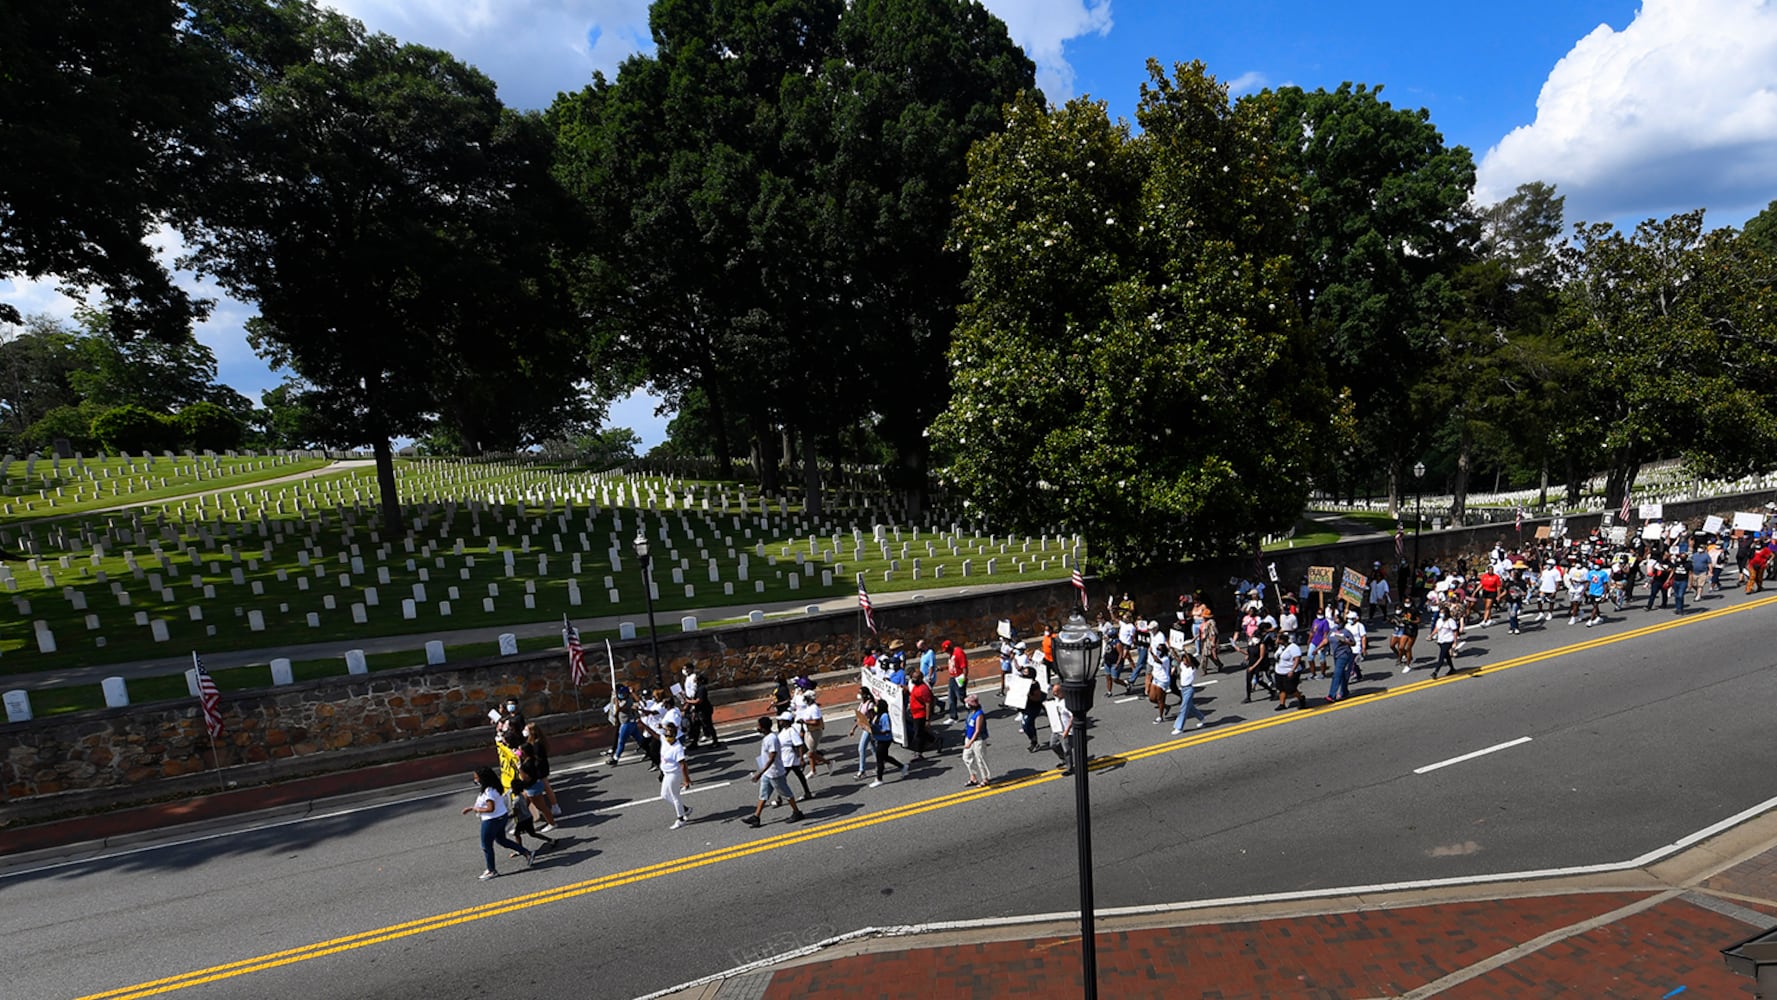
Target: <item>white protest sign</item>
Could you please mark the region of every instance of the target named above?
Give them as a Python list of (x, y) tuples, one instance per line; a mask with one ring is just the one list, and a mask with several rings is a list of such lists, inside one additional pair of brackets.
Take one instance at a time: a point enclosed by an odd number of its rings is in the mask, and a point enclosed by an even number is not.
[(1661, 520), (1663, 516), (1663, 504), (1657, 502), (1641, 503), (1638, 507), (1639, 517), (1643, 520)]
[(1720, 516), (1714, 515), (1710, 515), (1705, 519), (1702, 531), (1708, 534), (1720, 534), (1724, 526), (1724, 521)]
[(1735, 530), (1746, 531), (1758, 531), (1763, 529), (1765, 518), (1765, 514), (1754, 512), (1736, 512), (1733, 517), (1732, 525)]
[(1064, 730), (1064, 724), (1061, 717), (1062, 704), (1052, 698), (1044, 704), (1051, 732), (1058, 735)]
[(889, 681), (887, 677), (864, 669), (861, 673), (861, 686), (868, 688), (873, 697), (887, 704), (894, 742), (906, 747), (905, 693), (900, 687)]
[(1016, 674), (1006, 676), (1006, 690), (1003, 700), (1003, 704), (1021, 712), (1028, 701), (1033, 682), (1029, 679)]
[(1615, 544), (1623, 544), (1627, 541), (1628, 533), (1628, 528), (1625, 526), (1615, 526), (1610, 529), (1610, 539)]
[(1658, 522), (1643, 524), (1641, 538), (1649, 540), (1657, 540), (1661, 537), (1662, 529), (1662, 525)]

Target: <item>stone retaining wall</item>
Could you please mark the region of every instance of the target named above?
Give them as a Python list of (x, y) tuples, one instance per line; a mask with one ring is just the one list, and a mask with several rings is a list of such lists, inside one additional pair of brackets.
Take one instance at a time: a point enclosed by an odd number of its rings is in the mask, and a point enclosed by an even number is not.
[[(267, 780), (266, 775), (315, 772), (360, 766), (386, 748), (386, 760), (447, 748), (487, 737), (487, 710), (514, 695), (528, 717), (563, 716), (582, 708), (593, 719), (609, 688), (603, 651), (596, 644), (587, 650), (591, 678), (576, 701), (563, 652), (554, 651), (315, 680), (260, 692), (229, 694), (222, 699), (226, 731), (216, 747), (225, 780)], [(217, 766), (194, 698), (46, 718), (0, 726), (0, 785), (9, 804), (102, 791), (109, 805), (169, 794), (155, 783), (200, 774)], [(816, 674), (852, 669), (858, 660), (860, 615), (848, 610), (738, 627), (659, 636), (662, 671), (669, 686), (685, 663), (698, 662), (715, 681), (714, 695), (804, 669)], [(875, 614), (882, 639), (986, 641), (1001, 618), (1013, 619), (1024, 632), (1064, 616), (1076, 592), (1062, 581), (882, 607)], [(650, 644), (646, 637), (613, 645), (619, 679), (641, 686), (654, 678)]]

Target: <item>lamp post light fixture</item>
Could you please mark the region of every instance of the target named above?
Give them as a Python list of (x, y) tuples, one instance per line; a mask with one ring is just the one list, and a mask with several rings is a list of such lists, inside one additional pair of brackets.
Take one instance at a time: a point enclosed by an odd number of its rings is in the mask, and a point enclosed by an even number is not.
[(647, 608), (650, 643), (657, 690), (664, 688), (652, 597), (650, 544), (642, 527), (638, 525), (638, 531), (633, 543), (633, 549), (638, 560)]
[(1087, 781), (1086, 730), (1103, 653), (1103, 636), (1086, 622), (1080, 610), (1075, 610), (1054, 640), (1055, 658), (1066, 705), (1073, 717), (1071, 757), (1074, 771), (1082, 943), (1082, 961), (1084, 996), (1089, 1000), (1096, 999), (1096, 963), (1089, 794)]
[[(1423, 479), (1426, 469), (1424, 462), (1420, 461), (1415, 463), (1412, 471), (1415, 477), (1416, 485), (1414, 553), (1414, 572), (1417, 576), (1422, 565), (1420, 553), (1420, 539), (1423, 523), (1422, 507)], [(1403, 595), (1404, 601), (1409, 595)]]

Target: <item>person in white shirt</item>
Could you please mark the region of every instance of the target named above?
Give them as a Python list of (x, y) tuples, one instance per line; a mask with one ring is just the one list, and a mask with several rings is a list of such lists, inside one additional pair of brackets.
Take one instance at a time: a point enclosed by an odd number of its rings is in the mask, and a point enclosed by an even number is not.
[(1188, 717), (1197, 719), (1196, 728), (1202, 728), (1207, 722), (1207, 715), (1194, 704), (1195, 686), (1197, 675), (1196, 661), (1187, 653), (1178, 662), (1178, 686), (1181, 693), (1181, 702), (1173, 728), (1173, 735), (1183, 735), (1185, 721)]
[(1274, 669), (1278, 703), (1274, 711), (1281, 711), (1287, 708), (1290, 697), (1295, 696), (1298, 708), (1307, 708), (1306, 698), (1300, 691), (1300, 677), (1303, 664), (1303, 649), (1292, 635), (1285, 635), (1287, 642), (1277, 653)]
[(1552, 562), (1542, 568), (1538, 581), (1538, 599), (1539, 621), (1547, 622), (1551, 619), (1553, 610), (1557, 604), (1557, 596), (1563, 577), (1561, 570)]
[(772, 716), (762, 716), (757, 722), (757, 730), (761, 737), (760, 751), (756, 761), (758, 767), (750, 776), (750, 780), (759, 783), (758, 801), (752, 814), (742, 819), (746, 825), (758, 827), (765, 803), (775, 797), (787, 800), (792, 810), (787, 821), (797, 821), (805, 818), (790, 790), (787, 780), (787, 773), (782, 760), (780, 740), (775, 731)]
[(678, 738), (677, 727), (669, 723), (664, 727), (661, 754), (662, 775), (661, 798), (674, 808), (675, 820), (670, 829), (680, 829), (690, 820), (691, 809), (682, 802), (681, 793), (689, 790), (691, 785), (686, 764), (686, 748)]
[(1172, 682), (1172, 665), (1164, 643), (1160, 643), (1158, 653), (1151, 652), (1147, 660), (1149, 673), (1147, 693), (1150, 701), (1157, 709), (1156, 725), (1164, 721), (1167, 702), (1167, 695)]
[(824, 715), (819, 707), (816, 692), (810, 691), (801, 695), (800, 703), (795, 712), (799, 730), (803, 733), (808, 765), (810, 773), (817, 773), (820, 765), (827, 764), (831, 776), (831, 764), (819, 748), (820, 739), (824, 733)]
[(1367, 630), (1363, 624), (1358, 618), (1356, 611), (1347, 614), (1347, 629), (1355, 639), (1354, 656), (1359, 662), (1367, 656)]
[(1440, 650), (1431, 675), (1435, 680), (1441, 668), (1448, 666), (1450, 672), (1454, 673), (1454, 665), (1452, 655), (1452, 648), (1462, 633), (1462, 623), (1453, 615), (1442, 613), (1434, 627), (1434, 637)]
[(1391, 594), (1388, 580), (1379, 574), (1370, 584), (1369, 591), (1369, 620), (1376, 620), (1377, 616), (1387, 617), (1391, 609)]
[(1575, 624), (1578, 620), (1579, 610), (1586, 593), (1588, 582), (1588, 573), (1582, 561), (1576, 559), (1564, 575), (1569, 599), (1569, 626)]
[(1053, 735), (1051, 747), (1059, 760), (1058, 768), (1065, 774), (1071, 774), (1076, 763), (1073, 759), (1073, 749), (1071, 737), (1074, 724), (1074, 716), (1066, 706), (1061, 686), (1057, 683), (1051, 687), (1051, 697), (1056, 707), (1061, 726)]

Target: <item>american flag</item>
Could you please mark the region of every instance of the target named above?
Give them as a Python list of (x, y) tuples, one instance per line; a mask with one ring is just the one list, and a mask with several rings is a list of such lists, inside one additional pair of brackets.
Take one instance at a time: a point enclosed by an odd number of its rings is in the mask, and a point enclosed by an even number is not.
[(1630, 493), (1626, 486), (1618, 516), (1619, 520), (1626, 522), (1629, 518), (1631, 505)]
[(1523, 525), (1524, 516), (1524, 512), (1522, 508), (1518, 508), (1516, 511), (1515, 524), (1515, 529), (1521, 533)]
[(858, 602), (865, 619), (865, 623), (873, 633), (877, 633), (877, 627), (874, 621), (873, 605), (865, 587), (863, 575), (859, 573), (858, 580)]
[(1404, 528), (1397, 524), (1397, 530), (1394, 537), (1396, 559), (1398, 563), (1405, 563), (1405, 541)]
[(1072, 572), (1071, 582), (1073, 587), (1076, 588), (1080, 595), (1081, 603), (1084, 609), (1087, 605), (1087, 594), (1082, 571), (1077, 565)]
[(571, 670), (572, 683), (577, 686), (584, 683), (586, 676), (586, 665), (578, 631), (564, 615), (564, 623), (563, 634)]
[(198, 696), (208, 734), (213, 740), (224, 733), (224, 727), (220, 711), (220, 695), (219, 688), (203, 666), (195, 650), (192, 655)]

